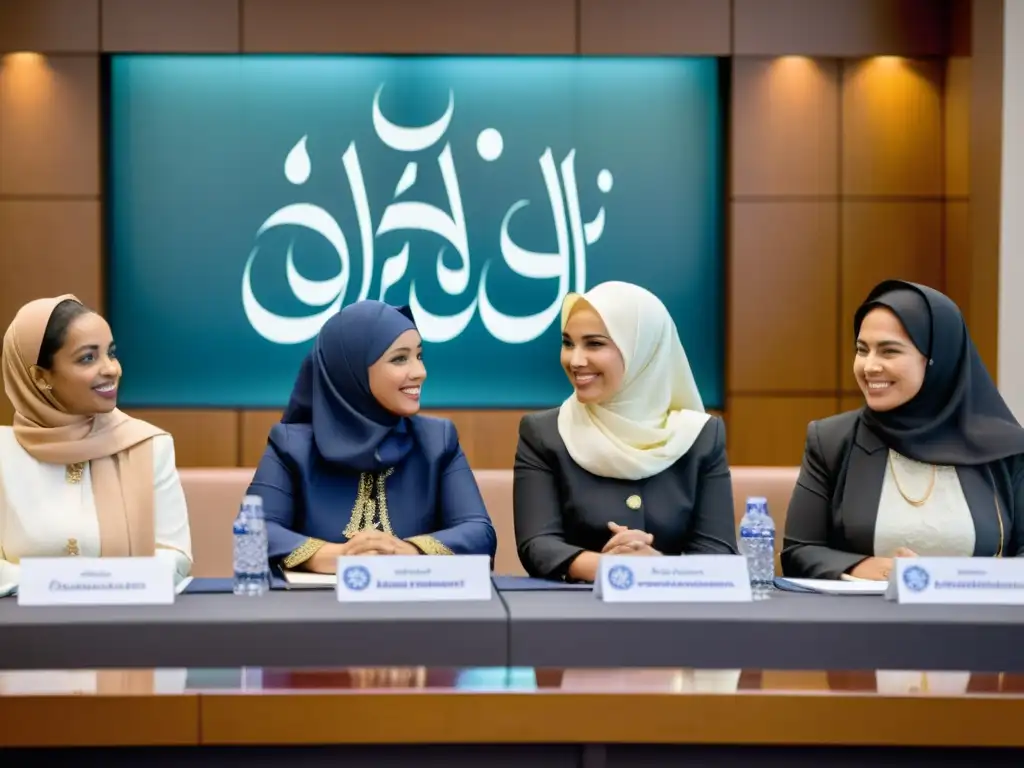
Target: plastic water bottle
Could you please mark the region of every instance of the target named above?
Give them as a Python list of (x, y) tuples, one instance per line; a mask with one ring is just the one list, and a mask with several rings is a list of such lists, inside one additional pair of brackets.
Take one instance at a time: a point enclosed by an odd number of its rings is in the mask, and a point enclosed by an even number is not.
[(246, 496), (243, 500), (240, 511), (234, 522), (233, 531), (233, 568), (234, 574), (233, 591), (235, 595), (261, 596), (269, 590), (268, 540), (262, 500), (261, 496)]
[(746, 512), (740, 524), (740, 534), (739, 545), (740, 553), (745, 556), (747, 561), (753, 598), (757, 600), (768, 599), (774, 588), (775, 525), (769, 513), (767, 499), (762, 497), (749, 497), (746, 502)]

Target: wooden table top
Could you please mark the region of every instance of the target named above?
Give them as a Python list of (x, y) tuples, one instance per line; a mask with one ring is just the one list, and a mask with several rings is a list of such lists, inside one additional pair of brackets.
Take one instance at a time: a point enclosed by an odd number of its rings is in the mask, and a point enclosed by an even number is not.
[(176, 670), (0, 672), (0, 746), (121, 746), (265, 744), (615, 743), (1024, 747), (1024, 676), (946, 672), (805, 672), (758, 670), (474, 668), (470, 669), (346, 668), (327, 670)]

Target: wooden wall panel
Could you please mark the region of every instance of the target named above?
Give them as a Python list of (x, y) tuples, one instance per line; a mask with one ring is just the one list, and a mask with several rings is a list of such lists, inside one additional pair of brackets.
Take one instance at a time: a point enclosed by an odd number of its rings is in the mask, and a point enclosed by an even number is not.
[(994, 379), (998, 370), (998, 338), (999, 270), (1001, 223), (1002, 106), (1004, 47), (1003, 18), (1004, 0), (973, 0), (971, 21), (972, 55), (970, 78), (970, 179), (971, 201), (969, 226), (971, 242), (970, 295), (967, 320), (978, 351)]
[(937, 0), (734, 0), (734, 55), (792, 55), (831, 56), (848, 58), (879, 55), (938, 56), (945, 55), (949, 47), (947, 4)]
[(102, 0), (102, 50), (109, 52), (117, 51), (124, 52), (229, 53), (240, 51), (240, 13), (241, 3), (237, 0), (136, 0)]
[(30, 51), (42, 53), (80, 53), (97, 51), (99, 38), (99, 0), (0, 0), (0, 53), (15, 51)]
[(576, 0), (476, 0), (470, 3), (462, 0), (315, 0), (242, 0), (243, 50), (249, 52), (327, 53), (332, 52), (367, 53), (418, 53), (575, 54), (577, 47)]
[(842, 190), (844, 195), (873, 196), (941, 196), (943, 192), (943, 95), (944, 65), (938, 61), (914, 61), (887, 57), (844, 63), (842, 85), (843, 149)]
[(945, 202), (944, 214), (945, 280), (945, 292), (961, 309), (966, 316), (970, 297), (971, 275), (972, 270), (971, 263), (970, 202), (965, 199), (952, 199)]
[(732, 204), (728, 341), (728, 378), (730, 393), (803, 392), (834, 392), (837, 387), (835, 363), (837, 331), (838, 239), (839, 204), (834, 202), (738, 202)]
[(239, 430), (240, 450), (240, 456), (239, 465), (245, 467), (256, 467), (265, 450), (270, 429), (281, 418), (281, 412), (276, 410), (249, 410), (240, 413), (240, 426)]
[(579, 39), (580, 52), (586, 55), (640, 54), (649, 55), (695, 55), (728, 56), (731, 48), (731, 10), (729, 0), (606, 0), (580, 0)]
[[(862, 395), (850, 392), (842, 395), (840, 399), (839, 412), (844, 412), (857, 409), (864, 405), (864, 399)], [(852, 370), (852, 363), (853, 353), (849, 355), (850, 361), (849, 366)]]
[(970, 195), (970, 142), (971, 60), (967, 56), (947, 59), (945, 72), (944, 137), (944, 194), (948, 197), (966, 197)]
[[(888, 278), (909, 280), (942, 289), (944, 285), (943, 246), (943, 201), (922, 201), (918, 202), (844, 202), (842, 209), (842, 286), (840, 336), (840, 349), (849, 349), (852, 342), (852, 317), (873, 286)], [(841, 374), (840, 383), (843, 390), (856, 389), (851, 373)]]
[(727, 439), (728, 456), (731, 465), (784, 466), (799, 465), (802, 458), (808, 422), (835, 414), (838, 405), (836, 396), (757, 397), (735, 396), (727, 401), (728, 422)]
[(839, 69), (837, 61), (787, 57), (782, 59), (738, 58), (733, 59), (731, 129), (732, 133), (731, 182), (734, 199), (749, 196), (830, 196), (838, 193), (839, 127)]
[[(237, 466), (239, 453), (238, 437), (239, 431), (239, 415), (237, 411), (170, 409), (130, 409), (126, 411), (134, 417), (150, 422), (173, 435), (175, 442), (176, 459), (178, 467), (214, 467)], [(125, 376), (130, 375), (130, 370), (125, 370)]]
[(0, 196), (38, 196), (42, 195), (99, 197), (100, 192), (100, 115), (99, 60), (97, 56), (45, 57), (29, 53), (5, 55), (0, 66)]

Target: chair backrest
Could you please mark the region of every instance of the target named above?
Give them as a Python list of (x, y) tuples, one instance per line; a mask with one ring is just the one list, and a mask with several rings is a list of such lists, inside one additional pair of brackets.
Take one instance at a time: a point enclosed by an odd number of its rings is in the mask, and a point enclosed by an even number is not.
[(516, 545), (513, 512), (513, 472), (509, 470), (495, 470), (474, 470), (474, 474), (497, 535), (497, 551), (494, 564), (494, 573), (501, 575), (527, 575), (519, 559)]
[(230, 577), (233, 573), (233, 554), (232, 525), (254, 472), (252, 468), (184, 468), (179, 471), (188, 509), (194, 558), (192, 575), (198, 577)]
[[(193, 575), (200, 577), (228, 577), (232, 575), (232, 523), (255, 470), (247, 468), (186, 468), (179, 471), (188, 507), (192, 535), (194, 560)], [(737, 527), (745, 511), (745, 503), (748, 496), (762, 496), (768, 499), (770, 512), (776, 523), (776, 568), (779, 573), (778, 554), (781, 550), (788, 505), (799, 471), (798, 467), (733, 467), (734, 517)], [(496, 531), (498, 543), (494, 569), (498, 575), (526, 575), (517, 555), (513, 515), (513, 472), (509, 470), (475, 470), (474, 474)]]
[(745, 513), (746, 498), (754, 496), (767, 498), (770, 513), (776, 525), (775, 547), (776, 551), (776, 573), (781, 574), (779, 554), (782, 548), (788, 507), (799, 473), (799, 467), (740, 467), (731, 468), (734, 502), (734, 519), (738, 530), (739, 524)]

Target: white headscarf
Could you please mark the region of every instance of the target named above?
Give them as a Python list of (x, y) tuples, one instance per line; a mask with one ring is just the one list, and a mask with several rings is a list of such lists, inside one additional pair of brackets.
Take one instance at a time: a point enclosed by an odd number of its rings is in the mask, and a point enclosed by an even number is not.
[(639, 286), (622, 282), (605, 282), (582, 294), (569, 294), (563, 303), (561, 320), (563, 331), (575, 304), (582, 299), (599, 314), (623, 357), (625, 368), (622, 386), (609, 400), (600, 404), (582, 404), (573, 393), (559, 408), (558, 429), (569, 454), (578, 465), (598, 476), (621, 479), (636, 480), (656, 475), (671, 466), (691, 448), (710, 416), (706, 413), (675, 324), (663, 303), (653, 294)]

